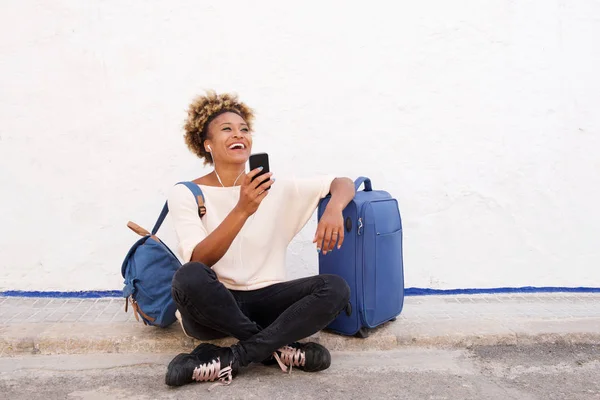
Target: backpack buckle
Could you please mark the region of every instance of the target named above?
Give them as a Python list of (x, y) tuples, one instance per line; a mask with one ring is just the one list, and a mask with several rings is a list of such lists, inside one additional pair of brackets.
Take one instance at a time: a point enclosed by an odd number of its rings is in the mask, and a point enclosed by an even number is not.
[(138, 322), (140, 321), (140, 316), (142, 316), (142, 321), (144, 325), (148, 325), (149, 324), (145, 321), (147, 320), (151, 322), (155, 322), (155, 318), (153, 318), (144, 313), (140, 308), (138, 303), (137, 302), (133, 297), (134, 296), (130, 296), (126, 299), (125, 311), (126, 313), (128, 309), (128, 300), (131, 301), (133, 312), (135, 317)]

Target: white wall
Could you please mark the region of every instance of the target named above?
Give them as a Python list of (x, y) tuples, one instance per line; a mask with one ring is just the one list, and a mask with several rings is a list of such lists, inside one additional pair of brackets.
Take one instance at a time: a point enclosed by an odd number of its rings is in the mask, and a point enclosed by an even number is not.
[[(455, 288), (514, 286), (600, 286), (600, 112), (600, 3), (593, 1), (436, 0), (407, 2), (286, 2), (104, 1), (100, 2), (4, 0), (0, 8), (0, 290), (70, 290), (121, 289), (120, 264), (136, 235), (124, 226), (129, 218), (150, 229), (172, 184), (207, 172), (184, 146), (181, 128), (189, 100), (206, 88), (236, 92), (257, 111), (255, 151), (268, 151), (276, 175), (334, 172), (351, 177), (370, 175), (376, 188), (389, 190), (400, 202), (405, 231), (406, 287)], [(290, 248), (290, 278), (316, 273), (316, 255), (310, 242), (316, 225), (312, 221)], [(174, 236), (168, 224), (162, 234), (171, 244)]]

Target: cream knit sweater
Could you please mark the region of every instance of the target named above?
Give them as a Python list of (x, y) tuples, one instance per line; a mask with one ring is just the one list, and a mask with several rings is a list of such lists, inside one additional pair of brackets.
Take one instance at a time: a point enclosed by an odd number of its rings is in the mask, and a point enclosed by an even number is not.
[[(253, 290), (265, 287), (285, 280), (285, 258), (288, 245), (297, 233), (304, 227), (315, 211), (319, 201), (329, 193), (334, 176), (324, 176), (308, 179), (278, 179), (274, 184), (256, 212), (248, 219), (224, 256), (212, 267), (221, 282), (230, 290)], [(169, 214), (179, 240), (177, 251), (184, 262), (189, 262), (195, 246), (199, 243), (217, 227), (235, 206), (239, 200), (240, 187), (218, 187), (199, 185), (205, 197), (206, 214), (200, 219), (196, 202), (192, 193), (183, 185), (174, 185), (168, 197)]]

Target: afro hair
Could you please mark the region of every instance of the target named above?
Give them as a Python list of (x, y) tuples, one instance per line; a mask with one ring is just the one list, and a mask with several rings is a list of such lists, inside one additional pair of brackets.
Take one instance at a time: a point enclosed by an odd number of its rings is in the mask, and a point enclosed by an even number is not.
[(239, 115), (244, 119), (248, 126), (249, 131), (252, 132), (252, 123), (254, 119), (254, 114), (253, 110), (243, 103), (239, 101), (237, 95), (228, 93), (222, 94), (216, 94), (216, 91), (207, 91), (206, 95), (196, 97), (189, 106), (184, 126), (185, 134), (185, 141), (189, 149), (200, 158), (204, 159), (204, 164), (212, 164), (213, 162), (211, 154), (207, 152), (204, 146), (204, 141), (207, 139), (208, 127), (211, 121), (219, 115), (225, 112), (233, 112)]

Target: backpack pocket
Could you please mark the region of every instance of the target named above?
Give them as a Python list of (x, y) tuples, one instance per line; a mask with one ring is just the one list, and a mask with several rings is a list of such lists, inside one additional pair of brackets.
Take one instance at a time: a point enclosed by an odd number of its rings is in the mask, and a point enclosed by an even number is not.
[(147, 239), (128, 260), (131, 273), (130, 281), (134, 288), (131, 301), (135, 311), (140, 313), (146, 322), (158, 326), (166, 326), (174, 320), (175, 307), (171, 295), (171, 284), (174, 273), (181, 265), (172, 252), (161, 242), (157, 239), (148, 237)]

